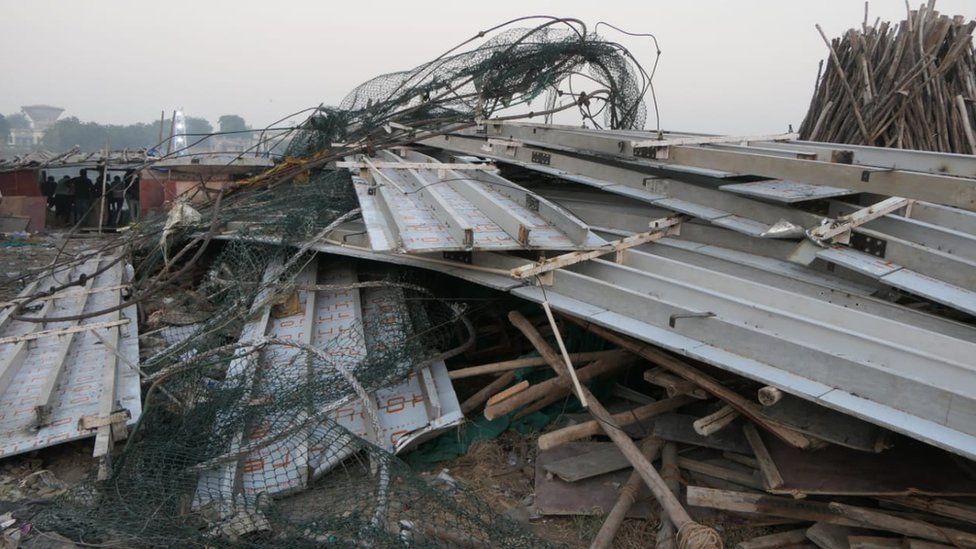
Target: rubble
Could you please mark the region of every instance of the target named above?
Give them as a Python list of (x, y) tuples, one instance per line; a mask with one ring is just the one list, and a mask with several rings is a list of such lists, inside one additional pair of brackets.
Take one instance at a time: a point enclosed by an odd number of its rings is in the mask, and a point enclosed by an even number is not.
[[(797, 135), (719, 136), (643, 130), (649, 76), (633, 59), (574, 20), (544, 20), (537, 29), (504, 31), (477, 48), (362, 84), (336, 109), (316, 108), (291, 140), (287, 158), (253, 177), (232, 182), (118, 233), (109, 243), (49, 262), (0, 312), (0, 425), (6, 425), (0, 455), (8, 456), (91, 436), (102, 463), (90, 480), (69, 487), (39, 466), (17, 484), (0, 481), (7, 498), (44, 497), (43, 509), (5, 518), (2, 527), (20, 542), (37, 531), (86, 544), (140, 546), (540, 546), (549, 542), (609, 548), (635, 527), (642, 547), (779, 547), (976, 546), (976, 367), (976, 157), (797, 140)], [(586, 127), (531, 122), (501, 112), (537, 99), (584, 68), (607, 86), (598, 92), (554, 94), (547, 113), (578, 110)], [(591, 521), (586, 533), (568, 541), (551, 527), (569, 515)], [(491, 466), (461, 467), (490, 453)], [(510, 446), (485, 450), (495, 436)]]

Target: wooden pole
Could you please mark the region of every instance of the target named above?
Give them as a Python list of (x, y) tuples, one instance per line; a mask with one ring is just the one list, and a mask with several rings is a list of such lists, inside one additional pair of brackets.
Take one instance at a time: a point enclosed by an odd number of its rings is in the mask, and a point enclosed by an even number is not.
[[(528, 357), (456, 369), (448, 372), (450, 379), (459, 379), (509, 371), (529, 367), (542, 366), (547, 365), (542, 357)], [(575, 363), (583, 363), (601, 359), (619, 352), (615, 350), (575, 353), (570, 353), (570, 359)]]
[[(635, 408), (629, 411), (619, 413), (612, 416), (613, 421), (624, 428), (674, 410), (697, 400), (687, 395), (681, 395), (671, 398), (655, 402)], [(543, 450), (552, 448), (565, 443), (600, 434), (602, 431), (597, 420), (592, 420), (579, 424), (570, 426), (541, 435), (537, 440), (538, 447)]]
[[(589, 401), (588, 411), (599, 422), (602, 429), (618, 447), (647, 485), (667, 516), (678, 527), (679, 547), (699, 547), (703, 549), (722, 546), (721, 538), (712, 528), (694, 522), (657, 472), (630, 437), (614, 422), (611, 415), (589, 391), (586, 387), (580, 386), (582, 393)], [(562, 371), (560, 358), (546, 342), (531, 323), (520, 312), (512, 311), (508, 314), (510, 322), (519, 329), (559, 375), (569, 376), (567, 372)]]
[[(614, 538), (630, 509), (636, 501), (642, 484), (642, 479), (635, 469), (631, 474), (625, 484), (622, 486), (617, 500), (591, 544), (590, 549), (605, 549), (611, 547)], [(653, 436), (645, 438), (641, 443), (640, 449), (645, 458), (650, 462), (654, 461), (664, 445), (664, 441)]]
[[(487, 419), (491, 420), (511, 412), (522, 406), (533, 402), (541, 398), (550, 399), (554, 397), (561, 398), (567, 394), (572, 386), (569, 380), (561, 376), (558, 376), (536, 384), (517, 394), (496, 404), (489, 401), (484, 414)], [(611, 372), (632, 361), (632, 356), (619, 350), (615, 357), (608, 357), (594, 362), (579, 370), (578, 375), (578, 380), (584, 382), (594, 378)]]
[(693, 422), (693, 427), (696, 433), (703, 436), (708, 436), (722, 429), (734, 421), (740, 415), (730, 406), (726, 405), (717, 411), (711, 414), (698, 419)]
[(463, 413), (467, 414), (477, 409), (487, 401), (492, 396), (502, 390), (515, 381), (515, 372), (507, 372), (477, 392), (462, 403), (461, 408)]
[[(669, 488), (675, 496), (679, 496), (680, 484), (680, 472), (678, 466), (677, 444), (673, 442), (667, 442), (662, 450), (661, 463), (661, 474)], [(675, 549), (675, 526), (665, 517), (661, 517), (659, 529), (656, 540), (656, 547), (659, 549)]]
[[(568, 353), (548, 302), (549, 301), (543, 300), (542, 305), (556, 340), (564, 362), (564, 367), (570, 378), (575, 389), (581, 405), (584, 409), (588, 407), (587, 398)], [(562, 373), (557, 370), (557, 373)]]

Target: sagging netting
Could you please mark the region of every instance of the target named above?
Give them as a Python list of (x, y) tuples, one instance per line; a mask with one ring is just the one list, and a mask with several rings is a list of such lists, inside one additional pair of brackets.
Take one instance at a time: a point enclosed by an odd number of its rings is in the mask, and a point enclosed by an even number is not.
[[(378, 76), (358, 86), (343, 99), (338, 108), (321, 109), (291, 141), (288, 156), (306, 156), (336, 144), (360, 140), (367, 134), (364, 130), (408, 128), (417, 132), (490, 117), (502, 111), (527, 105), (544, 94), (549, 94), (549, 110), (576, 108), (585, 122), (614, 129), (643, 129), (648, 114), (643, 98), (650, 85), (650, 77), (622, 46), (589, 32), (580, 21), (558, 19), (531, 29), (511, 29), (495, 35), (476, 48), (458, 53), (453, 51), (410, 70)], [(573, 80), (594, 83), (597, 89), (587, 93), (573, 89)], [(556, 107), (557, 98), (570, 98), (567, 105)], [(383, 135), (375, 134), (371, 138), (378, 143), (384, 142)]]
[[(387, 271), (370, 272), (353, 263), (317, 262), (312, 246), (327, 240), (335, 228), (359, 215), (350, 174), (327, 168), (333, 160), (401, 145), (525, 106), (546, 94), (545, 111), (575, 110), (595, 126), (632, 129), (644, 126), (649, 77), (622, 46), (602, 39), (576, 20), (537, 18), (545, 22), (531, 29), (502, 31), (470, 51), (467, 43), (414, 70), (378, 77), (356, 88), (337, 108), (319, 108), (292, 138), (284, 161), (256, 177), (217, 190), (200, 188), (206, 199), (178, 203), (168, 214), (143, 220), (113, 246), (130, 255), (135, 271), (129, 303), (140, 303), (143, 313), (140, 368), (148, 374), (143, 414), (103, 480), (92, 479), (40, 511), (32, 520), (38, 531), (53, 531), (79, 542), (133, 547), (540, 546), (542, 542), (459, 487), (430, 484), (410, 471), (394, 454), (402, 441), (376, 427), (383, 405), (375, 395), (389, 384), (415, 380), (421, 371), (465, 348), (472, 336), (461, 306), (438, 299), (420, 284)], [(287, 333), (285, 324), (306, 309), (314, 313), (309, 296), (334, 304), (354, 295), (360, 313), (330, 326), (326, 333)], [(590, 81), (590, 92), (574, 88), (573, 79)]]

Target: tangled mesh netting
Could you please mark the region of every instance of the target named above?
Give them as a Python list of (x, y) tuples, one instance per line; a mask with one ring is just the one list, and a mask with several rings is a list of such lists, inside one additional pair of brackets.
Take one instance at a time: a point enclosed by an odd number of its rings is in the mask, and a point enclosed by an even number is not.
[[(54, 531), (79, 542), (128, 546), (541, 546), (539, 540), (461, 488), (430, 484), (396, 458), (388, 441), (363, 436), (376, 424), (376, 392), (463, 348), (471, 333), (462, 309), (398, 274), (357, 270), (343, 283), (317, 283), (337, 259), (316, 259), (311, 245), (358, 212), (350, 174), (328, 168), (328, 163), (347, 155), (410, 143), (425, 134), (474, 123), (506, 109), (527, 105), (544, 93), (571, 96), (567, 107), (615, 128), (639, 129), (645, 122), (646, 75), (621, 46), (589, 33), (580, 22), (553, 19), (533, 29), (503, 31), (469, 52), (451, 52), (414, 70), (377, 77), (354, 89), (337, 108), (318, 108), (291, 140), (287, 159), (257, 177), (211, 193), (186, 216), (163, 215), (144, 220), (117, 243), (117, 252), (131, 255), (135, 269), (131, 301), (144, 306), (180, 293), (191, 304), (188, 321), (150, 315), (144, 324), (141, 367), (147, 374), (143, 413), (115, 460), (107, 479), (86, 481), (31, 518), (38, 531)], [(358, 319), (319, 338), (313, 346), (299, 340), (275, 337), (251, 328), (262, 315), (286, 315), (309, 280), (307, 292), (355, 294), (363, 308)], [(600, 89), (588, 94), (560, 90), (561, 82), (582, 74)], [(355, 416), (362, 430), (348, 428), (342, 415)]]

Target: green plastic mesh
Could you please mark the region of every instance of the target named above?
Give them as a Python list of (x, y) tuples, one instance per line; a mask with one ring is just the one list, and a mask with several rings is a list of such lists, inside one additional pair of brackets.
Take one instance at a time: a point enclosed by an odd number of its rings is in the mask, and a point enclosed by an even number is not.
[[(338, 424), (337, 413), (357, 413), (369, 429), (372, 408), (361, 398), (415, 374), (419, 368), (463, 348), (472, 335), (461, 306), (441, 300), (421, 283), (387, 269), (359, 268), (357, 278), (329, 291), (359, 292), (364, 309), (360, 319), (317, 340), (315, 347), (250, 331), (256, 317), (288, 310), (316, 259), (308, 243), (323, 236), (323, 230), (353, 214), (357, 204), (349, 173), (328, 169), (328, 162), (355, 152), (409, 143), (422, 131), (467, 124), (552, 92), (573, 75), (586, 75), (607, 91), (598, 101), (569, 91), (582, 115), (615, 128), (641, 128), (646, 115), (642, 97), (646, 76), (628, 61), (622, 48), (563, 20), (532, 29), (504, 31), (468, 52), (452, 53), (409, 71), (376, 77), (353, 90), (338, 108), (319, 108), (288, 145), (291, 158), (230, 192), (221, 192), (178, 218), (164, 215), (143, 220), (119, 242), (132, 256), (136, 268), (133, 294), (144, 314), (141, 367), (149, 375), (143, 414), (113, 462), (107, 479), (86, 482), (34, 516), (35, 526), (87, 543), (137, 547), (300, 547), (541, 546), (542, 542), (458, 486), (429, 483), (406, 467), (382, 440), (375, 445)], [(181, 322), (166, 312), (167, 300), (184, 305)], [(339, 260), (322, 255), (317, 270)]]

